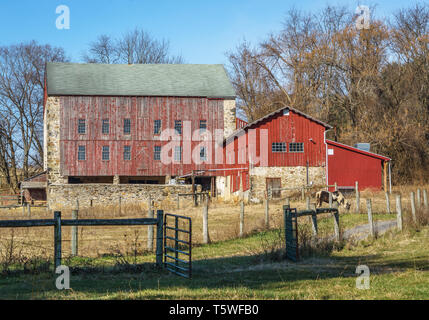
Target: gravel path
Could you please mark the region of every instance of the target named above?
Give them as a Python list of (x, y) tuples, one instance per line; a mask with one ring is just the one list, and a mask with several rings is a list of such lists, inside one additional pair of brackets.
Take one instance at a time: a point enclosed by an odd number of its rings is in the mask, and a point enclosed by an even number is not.
[[(370, 235), (369, 232), (369, 224), (364, 224), (366, 225), (361, 225), (348, 230), (344, 231), (343, 237), (344, 239), (348, 239), (352, 238), (358, 240), (362, 240), (366, 238)], [(375, 231), (377, 235), (380, 235), (393, 228), (397, 226), (397, 224), (396, 220), (391, 220), (387, 221), (380, 221), (374, 222)]]

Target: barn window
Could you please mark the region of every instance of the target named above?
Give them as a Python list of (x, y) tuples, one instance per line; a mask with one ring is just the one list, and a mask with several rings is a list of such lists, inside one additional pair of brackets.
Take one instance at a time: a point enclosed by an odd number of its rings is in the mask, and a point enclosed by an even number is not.
[(154, 160), (158, 161), (161, 160), (161, 146), (154, 146)]
[(161, 124), (162, 126), (161, 120), (155, 120), (154, 123), (154, 134), (160, 134), (161, 132)]
[(106, 161), (110, 160), (110, 147), (108, 146), (103, 146), (102, 149), (102, 160)]
[(200, 126), (199, 124), (200, 134), (201, 134), (205, 132), (207, 128), (207, 120), (200, 120)]
[(179, 162), (182, 160), (182, 147), (180, 146), (175, 146), (174, 153), (174, 161)]
[(289, 152), (294, 153), (303, 153), (304, 151), (304, 143), (289, 143)]
[(129, 119), (124, 119), (124, 134), (131, 134), (131, 120)]
[(285, 116), (289, 116), (290, 112), (291, 111), (287, 108), (283, 110), (283, 115)]
[(206, 147), (201, 147), (200, 150), (200, 160), (203, 161), (207, 161), (207, 156)]
[(131, 147), (129, 146), (124, 146), (124, 155), (123, 153), (124, 160), (131, 160)]
[(85, 134), (86, 132), (86, 120), (84, 119), (79, 119), (78, 122), (78, 133), (81, 134)]
[(180, 120), (175, 120), (175, 124), (174, 126), (176, 133), (180, 135), (181, 133), (182, 135), (182, 121)]
[(103, 119), (102, 122), (102, 134), (109, 134), (109, 119)]
[(78, 146), (78, 160), (82, 160), (82, 161), (86, 160), (86, 147), (84, 146)]
[(276, 142), (272, 143), (272, 152), (275, 153), (282, 153), (286, 152), (286, 143), (284, 142)]

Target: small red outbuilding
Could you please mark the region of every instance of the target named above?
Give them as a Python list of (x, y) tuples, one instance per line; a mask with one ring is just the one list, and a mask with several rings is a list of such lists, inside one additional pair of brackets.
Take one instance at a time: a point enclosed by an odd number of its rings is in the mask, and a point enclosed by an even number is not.
[[(387, 192), (388, 178), (389, 174), (387, 171), (388, 165), (391, 160), (390, 158), (343, 144), (326, 139), (327, 147), (327, 179), (328, 185), (333, 185), (337, 183), (339, 189), (350, 189), (355, 187), (355, 183), (359, 182), (359, 189), (381, 189), (383, 184), (384, 177), (384, 188)], [(382, 174), (382, 167), (384, 170), (384, 174)]]

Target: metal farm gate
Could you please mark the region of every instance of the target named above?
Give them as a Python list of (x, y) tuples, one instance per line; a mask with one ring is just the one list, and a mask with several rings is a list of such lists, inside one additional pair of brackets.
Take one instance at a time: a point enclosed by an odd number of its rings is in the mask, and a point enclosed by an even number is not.
[(170, 214), (165, 214), (164, 219), (164, 265), (166, 269), (175, 274), (190, 279), (192, 278), (192, 220), (188, 217)]
[(320, 213), (321, 214), (331, 213), (333, 218), (334, 226), (334, 234), (331, 238), (335, 241), (339, 242), (341, 238), (340, 229), (339, 216), (339, 212), (337, 208), (319, 208), (315, 210), (305, 210), (299, 211), (295, 208), (289, 208), (291, 207), (288, 205), (283, 206), (284, 214), (284, 222), (286, 249), (286, 257), (292, 261), (296, 262), (300, 259), (299, 252), (298, 225), (298, 217), (311, 216), (311, 220), (313, 233), (313, 240), (317, 241), (318, 234), (317, 217)]
[(298, 233), (298, 217), (296, 208), (291, 209), (289, 206), (284, 206), (284, 223), (286, 242), (286, 254), (287, 258), (293, 260), (291, 261), (297, 262), (299, 259)]

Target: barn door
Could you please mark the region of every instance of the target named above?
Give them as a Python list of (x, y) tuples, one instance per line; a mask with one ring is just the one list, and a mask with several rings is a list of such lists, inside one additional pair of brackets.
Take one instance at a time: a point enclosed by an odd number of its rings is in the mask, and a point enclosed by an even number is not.
[[(266, 188), (268, 193), (268, 188), (270, 188), (273, 190), (282, 188), (281, 187), (281, 178), (267, 178), (266, 181)], [(281, 191), (279, 190), (277, 191), (272, 191), (272, 197), (275, 198), (280, 198), (281, 196)]]

